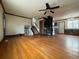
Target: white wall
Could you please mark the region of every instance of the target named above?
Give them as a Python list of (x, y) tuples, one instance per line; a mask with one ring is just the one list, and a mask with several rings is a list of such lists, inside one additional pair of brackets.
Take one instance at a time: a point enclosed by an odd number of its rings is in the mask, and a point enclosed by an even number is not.
[(28, 19), (15, 16), (9, 15), (6, 14), (6, 35), (13, 35), (20, 34), (24, 34), (24, 25), (32, 26), (31, 25), (31, 19)]
[(3, 38), (3, 15), (2, 17), (3, 11), (1, 5), (0, 6), (0, 42)]

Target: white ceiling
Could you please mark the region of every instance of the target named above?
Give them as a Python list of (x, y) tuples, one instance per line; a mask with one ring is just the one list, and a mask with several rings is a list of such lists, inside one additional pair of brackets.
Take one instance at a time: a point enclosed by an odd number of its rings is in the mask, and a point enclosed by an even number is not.
[(56, 13), (53, 14), (49, 13), (46, 15), (51, 15), (55, 18), (57, 18), (64, 15), (65, 14), (69, 13), (70, 12), (79, 11), (79, 0), (3, 0), (4, 5), (7, 12), (14, 14), (28, 17), (32, 18), (33, 17), (38, 17), (39, 18), (45, 16), (43, 15), (44, 11), (40, 12), (37, 10), (44, 9), (46, 8), (45, 3), (49, 3), (51, 7), (53, 7), (58, 5), (61, 7), (58, 9), (52, 10)]

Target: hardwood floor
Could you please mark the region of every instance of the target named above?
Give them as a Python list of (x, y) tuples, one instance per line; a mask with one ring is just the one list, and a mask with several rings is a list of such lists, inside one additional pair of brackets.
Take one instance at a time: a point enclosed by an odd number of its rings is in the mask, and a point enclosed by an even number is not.
[(57, 35), (53, 37), (42, 36), (40, 35), (35, 35), (37, 36), (29, 37), (22, 36), (18, 37), (20, 36), (14, 37), (5, 38), (9, 40), (8, 42), (6, 41), (1, 42), (0, 45), (0, 59), (79, 59), (79, 37), (77, 36), (62, 35)]

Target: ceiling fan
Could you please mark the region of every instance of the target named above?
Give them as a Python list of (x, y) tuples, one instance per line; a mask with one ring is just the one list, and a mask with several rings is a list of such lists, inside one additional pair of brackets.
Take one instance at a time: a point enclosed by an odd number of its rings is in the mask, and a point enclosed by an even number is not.
[(60, 7), (61, 6), (50, 7), (49, 3), (46, 3), (46, 9), (38, 10), (41, 11), (45, 11), (44, 15), (48, 12), (45, 10), (49, 10), (51, 13), (55, 13), (51, 10), (54, 9), (56, 9)]

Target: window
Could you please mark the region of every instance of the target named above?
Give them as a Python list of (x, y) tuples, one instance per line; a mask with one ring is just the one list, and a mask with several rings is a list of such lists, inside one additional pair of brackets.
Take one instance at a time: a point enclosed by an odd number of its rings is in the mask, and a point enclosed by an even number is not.
[(72, 20), (67, 20), (66, 27), (68, 29), (79, 29), (79, 20), (75, 19), (70, 19)]

